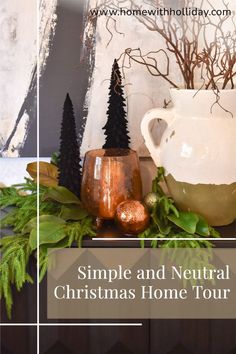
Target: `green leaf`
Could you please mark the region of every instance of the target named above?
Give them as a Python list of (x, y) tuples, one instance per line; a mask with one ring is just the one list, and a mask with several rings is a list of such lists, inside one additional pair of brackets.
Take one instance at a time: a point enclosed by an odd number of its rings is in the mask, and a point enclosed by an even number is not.
[(65, 220), (80, 220), (84, 218), (89, 215), (88, 214), (87, 211), (80, 206), (78, 205), (63, 205), (61, 209), (61, 211), (59, 215), (60, 217), (61, 218)]
[(199, 220), (196, 227), (196, 233), (202, 236), (209, 236), (210, 234), (210, 229), (208, 224), (204, 218), (200, 216), (198, 216), (199, 218)]
[(154, 208), (152, 213), (151, 216), (155, 224), (158, 228), (158, 232), (157, 233), (159, 232), (164, 234), (167, 235), (170, 233), (171, 229), (171, 225), (168, 224), (168, 220), (164, 211), (164, 205), (163, 207), (162, 203), (157, 203)]
[(50, 163), (58, 167), (59, 163), (60, 156), (59, 152), (54, 152), (51, 157), (51, 159)]
[(69, 239), (67, 235), (65, 238), (60, 241), (56, 244), (54, 245), (50, 245), (50, 248), (58, 248), (63, 249), (69, 247)]
[(157, 240), (152, 240), (151, 243), (151, 247), (153, 248), (157, 248), (158, 244), (158, 240), (156, 239)]
[[(40, 225), (42, 222), (53, 222), (61, 224), (64, 224), (65, 221), (59, 217), (52, 215), (42, 215), (39, 217), (39, 221)], [(31, 232), (32, 229), (36, 229), (37, 227), (37, 217), (34, 217), (26, 224), (22, 231), (22, 234), (26, 234)]]
[(47, 254), (48, 249), (60, 248), (63, 249), (68, 247), (69, 245), (69, 241), (68, 236), (66, 236), (58, 242), (54, 243), (55, 244), (51, 243), (46, 243), (40, 246), (40, 250), (43, 246), (44, 247), (44, 251), (45, 249)]
[(42, 281), (47, 271), (48, 267), (48, 262), (46, 258), (45, 261), (43, 263), (40, 268), (39, 281), (40, 282)]
[(209, 226), (210, 234), (210, 236), (217, 238), (221, 237), (220, 236), (220, 233), (215, 229), (213, 227)]
[(57, 186), (55, 187), (50, 187), (45, 193), (42, 198), (43, 201), (50, 199), (58, 202), (62, 204), (78, 204), (80, 205), (81, 203), (77, 196), (70, 191), (66, 188), (62, 186)]
[(179, 215), (179, 212), (176, 207), (172, 204), (171, 203), (169, 210), (170, 211), (174, 213), (174, 214), (178, 219)]
[(185, 212), (181, 211), (180, 213), (179, 211), (179, 217), (177, 217), (174, 215), (168, 215), (167, 218), (177, 226), (184, 230), (185, 231), (191, 234), (193, 234), (196, 232), (197, 224), (199, 221), (199, 216), (196, 214), (192, 212)]
[[(64, 224), (60, 223), (47, 221), (48, 222), (43, 222), (40, 224), (39, 233), (39, 245), (45, 244), (50, 243), (48, 244), (53, 244), (58, 242), (63, 239), (66, 235), (65, 234), (65, 229)], [(30, 234), (29, 243), (32, 250), (35, 250), (37, 247), (37, 230), (33, 228)]]

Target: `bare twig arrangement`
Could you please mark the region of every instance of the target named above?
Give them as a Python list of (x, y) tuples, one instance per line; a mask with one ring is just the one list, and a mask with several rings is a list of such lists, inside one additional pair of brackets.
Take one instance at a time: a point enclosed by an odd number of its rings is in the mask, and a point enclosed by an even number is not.
[[(164, 9), (163, 1), (159, 0), (145, 0), (138, 4), (138, 0), (99, 0), (96, 10), (119, 10), (122, 8), (126, 10), (132, 10), (133, 16), (148, 30), (162, 37), (165, 42), (165, 47), (145, 53), (139, 48), (127, 48), (120, 56), (121, 66), (123, 70), (130, 68), (133, 62), (144, 65), (150, 74), (154, 76), (160, 77), (169, 83), (173, 87), (183, 86), (188, 89), (192, 89), (197, 88), (217, 90), (235, 87), (234, 79), (236, 75), (236, 28), (234, 20), (234, 14), (224, 11), (224, 15), (217, 15), (215, 18), (209, 15), (205, 16), (167, 16), (142, 15), (143, 3), (147, 8)], [(203, 4), (207, 4), (209, 9), (215, 9), (209, 0), (178, 0), (178, 8), (198, 8), (198, 10), (203, 10)], [(116, 17), (109, 12), (106, 22), (106, 28), (110, 35), (109, 44), (113, 37), (114, 32), (121, 33), (117, 30)], [(172, 75), (170, 61), (173, 55), (183, 80), (181, 85), (173, 79), (177, 75)], [(158, 58), (161, 57), (165, 64), (165, 71), (160, 67)], [(222, 3), (224, 10), (229, 10), (228, 4), (223, 0)], [(231, 30), (227, 30), (227, 23), (231, 22)]]

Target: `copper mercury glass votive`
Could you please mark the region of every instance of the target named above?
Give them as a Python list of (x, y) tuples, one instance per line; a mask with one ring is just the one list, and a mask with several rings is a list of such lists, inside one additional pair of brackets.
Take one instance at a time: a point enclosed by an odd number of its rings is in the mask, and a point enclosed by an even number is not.
[(112, 219), (114, 218), (117, 206), (122, 202), (129, 199), (141, 200), (142, 196), (142, 185), (140, 172), (139, 160), (136, 151), (125, 149), (99, 149), (89, 151), (86, 153), (83, 166), (83, 171), (81, 193), (81, 199), (86, 209), (93, 215), (102, 219)]

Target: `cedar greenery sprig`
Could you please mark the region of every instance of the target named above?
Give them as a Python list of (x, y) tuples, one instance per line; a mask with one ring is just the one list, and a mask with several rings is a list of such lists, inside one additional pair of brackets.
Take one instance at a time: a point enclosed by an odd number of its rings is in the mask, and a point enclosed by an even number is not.
[(31, 252), (29, 247), (28, 240), (27, 236), (17, 235), (12, 236), (8, 236), (1, 239), (0, 242), (2, 256), (0, 264), (0, 297), (4, 296), (5, 300), (7, 313), (9, 318), (11, 317), (11, 311), (13, 303), (12, 292), (11, 286), (14, 285), (19, 292), (25, 283), (26, 282), (34, 283), (30, 275), (27, 270), (27, 266)]
[[(154, 248), (158, 246), (164, 248), (209, 248), (214, 245), (209, 241), (204, 239), (204, 237), (210, 237), (214, 238), (220, 236), (218, 232), (208, 224), (203, 217), (193, 212), (189, 212), (179, 211), (172, 198), (166, 195), (165, 194), (160, 183), (164, 181), (164, 168), (160, 167), (157, 171), (157, 175), (152, 184), (152, 193), (154, 193), (156, 199), (151, 212), (151, 222), (149, 228), (142, 232), (139, 236), (142, 240), (140, 241), (142, 247), (145, 247), (145, 239), (155, 238), (156, 239), (151, 241), (151, 246)], [(188, 238), (192, 240), (174, 240), (177, 238)], [(203, 238), (200, 240), (194, 240), (194, 238)], [(170, 240), (161, 240), (169, 237)]]

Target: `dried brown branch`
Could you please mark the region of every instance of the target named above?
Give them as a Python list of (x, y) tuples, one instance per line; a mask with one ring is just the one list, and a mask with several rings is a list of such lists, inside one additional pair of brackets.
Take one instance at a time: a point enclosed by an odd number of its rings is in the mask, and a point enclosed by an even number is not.
[[(121, 8), (128, 10), (135, 10), (134, 16), (140, 24), (148, 30), (164, 39), (166, 47), (152, 50), (148, 53), (144, 54), (140, 48), (133, 49), (128, 47), (120, 56), (121, 65), (124, 76), (125, 70), (130, 68), (133, 62), (145, 66), (149, 73), (153, 76), (161, 77), (173, 87), (177, 87), (180, 85), (171, 79), (171, 73), (170, 58), (174, 56), (178, 68), (182, 76), (185, 88), (192, 89), (199, 87), (199, 79), (201, 88), (216, 90), (220, 88), (224, 89), (228, 87), (235, 88), (234, 80), (236, 75), (236, 28), (234, 16), (224, 15), (219, 15), (215, 18), (212, 16), (198, 16), (190, 15), (190, 17), (142, 15), (140, 11), (144, 8), (157, 9), (164, 9), (163, 1), (159, 0), (146, 0), (141, 2), (137, 0), (101, 0), (96, 10), (107, 9), (119, 10)], [(180, 7), (204, 9), (206, 3), (211, 10), (215, 9), (212, 0), (203, 0), (199, 3), (194, 0), (179, 0), (174, 6)], [(110, 15), (107, 17), (106, 28), (110, 35), (109, 45), (113, 37), (114, 32), (120, 33), (117, 29), (115, 16)], [(165, 72), (161, 70), (157, 58), (160, 54), (164, 55), (166, 66)], [(230, 21), (233, 28), (230, 32), (225, 32), (225, 26)], [(222, 5), (224, 10), (229, 10), (229, 4), (222, 0)], [(94, 23), (94, 18), (92, 18), (90, 23)]]

